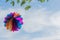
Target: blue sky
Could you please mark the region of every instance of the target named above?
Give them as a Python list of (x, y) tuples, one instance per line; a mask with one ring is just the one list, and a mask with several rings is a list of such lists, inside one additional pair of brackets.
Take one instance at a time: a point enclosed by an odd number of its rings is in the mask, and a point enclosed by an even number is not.
[[(59, 3), (60, 5), (60, 0), (50, 0), (47, 2), (42, 3), (38, 2), (36, 1), (38, 0), (33, 0), (30, 5), (33, 6), (27, 11), (25, 11), (23, 6), (22, 8), (19, 4), (17, 6), (17, 3), (14, 7), (12, 6), (11, 5), (8, 1), (8, 3), (5, 3), (5, 0), (0, 0), (0, 40), (60, 40), (60, 7)], [(8, 30), (6, 30), (6, 27), (5, 29), (3, 21), (5, 16), (11, 12), (17, 12), (22, 15), (22, 16), (24, 19), (24, 24), (21, 29), (21, 30), (16, 32), (12, 32)]]

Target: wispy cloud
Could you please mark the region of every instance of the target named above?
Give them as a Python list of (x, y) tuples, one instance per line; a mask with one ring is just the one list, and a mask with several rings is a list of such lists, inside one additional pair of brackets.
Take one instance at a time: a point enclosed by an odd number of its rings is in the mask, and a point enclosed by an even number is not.
[(60, 27), (60, 11), (53, 13), (50, 18), (50, 23), (51, 21), (52, 25), (59, 27)]
[(23, 28), (25, 31), (30, 33), (31, 32), (35, 32), (39, 31), (43, 29), (43, 27), (50, 25), (48, 17), (48, 10), (47, 12), (46, 8), (40, 8), (42, 9), (35, 10), (32, 12), (27, 13), (24, 26)]

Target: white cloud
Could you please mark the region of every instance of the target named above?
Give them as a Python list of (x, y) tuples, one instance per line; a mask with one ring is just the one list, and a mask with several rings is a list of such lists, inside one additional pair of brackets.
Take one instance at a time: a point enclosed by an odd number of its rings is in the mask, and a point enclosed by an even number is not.
[(54, 35), (53, 36), (43, 37), (39, 37), (33, 38), (30, 40), (60, 40), (60, 35)]
[(27, 35), (18, 37), (15, 38), (11, 37), (12, 38), (7, 38), (7, 40), (29, 40), (29, 36), (25, 36)]
[(23, 26), (24, 31), (31, 33), (35, 32), (42, 31), (44, 27), (48, 28), (45, 26), (51, 27), (49, 26), (55, 27), (52, 29), (57, 29), (57, 26), (59, 29), (60, 25), (60, 11), (58, 12), (54, 12), (56, 13), (49, 11), (47, 11), (46, 8), (40, 8), (42, 9), (31, 11), (33, 12), (28, 12), (26, 16), (24, 17), (27, 19), (24, 19), (25, 24), (24, 22), (24, 28)]
[(50, 18), (50, 20), (51, 24), (55, 26), (60, 27), (60, 11), (57, 12), (53, 14), (52, 15)]
[(51, 24), (47, 21), (49, 21), (48, 18), (48, 11), (44, 8), (41, 9), (32, 11), (33, 12), (28, 12), (26, 16), (24, 17), (27, 19), (24, 19), (24, 28), (23, 26), (24, 31), (31, 33), (39, 31), (42, 31), (44, 29), (42, 28)]
[(45, 37), (47, 36), (43, 37), (40, 37), (32, 38), (32, 40), (60, 40), (60, 11), (59, 11), (55, 13), (51, 13), (53, 14), (48, 17), (49, 19), (50, 24), (49, 27), (51, 24), (52, 28), (54, 26), (53, 30), (55, 28), (56, 26), (55, 32), (52, 30), (52, 31), (48, 31), (51, 33), (53, 31), (54, 33), (54, 35), (52, 35)]

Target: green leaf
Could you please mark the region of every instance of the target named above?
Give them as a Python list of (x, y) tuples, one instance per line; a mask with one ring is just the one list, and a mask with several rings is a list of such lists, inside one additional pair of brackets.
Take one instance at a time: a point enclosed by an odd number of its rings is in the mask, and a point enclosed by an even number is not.
[(11, 3), (13, 7), (15, 3), (15, 2), (13, 0)]
[(44, 2), (46, 1), (44, 0), (37, 0), (43, 3)]
[(19, 1), (21, 0), (17, 0), (17, 3), (21, 2)]
[(28, 6), (25, 7), (25, 10), (27, 10), (32, 7), (28, 5)]
[(27, 0), (25, 1), (31, 2), (33, 0)]
[(6, 0), (7, 3), (9, 0)]
[(21, 6), (25, 4), (26, 2), (26, 0), (22, 0), (21, 5)]
[(48, 1), (50, 0), (46, 0)]

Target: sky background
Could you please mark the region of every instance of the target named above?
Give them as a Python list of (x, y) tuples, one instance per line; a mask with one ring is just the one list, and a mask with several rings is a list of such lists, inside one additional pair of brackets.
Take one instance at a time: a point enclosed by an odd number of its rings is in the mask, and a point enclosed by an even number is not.
[[(5, 0), (0, 0), (0, 40), (60, 40), (60, 0), (50, 0), (47, 2), (42, 3), (38, 2), (36, 1), (38, 0), (34, 0), (30, 3), (31, 7), (28, 11), (25, 11), (24, 9), (24, 5), (22, 8), (19, 4), (17, 5), (16, 3), (14, 7), (10, 5), (12, 4), (8, 3), (10, 2), (6, 3)], [(5, 16), (11, 12), (17, 12), (22, 15), (22, 16), (24, 20), (23, 19), (24, 23), (24, 24), (20, 30), (16, 32), (12, 32), (8, 30), (7, 31), (5, 27), (4, 26), (4, 22), (3, 24), (4, 18)]]

